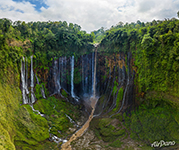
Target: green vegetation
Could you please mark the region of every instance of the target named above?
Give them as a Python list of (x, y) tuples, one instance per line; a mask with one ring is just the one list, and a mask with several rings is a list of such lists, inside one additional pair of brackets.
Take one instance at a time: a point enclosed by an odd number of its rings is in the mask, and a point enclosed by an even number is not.
[(57, 22), (31, 22), (27, 23), (19, 21), (12, 22), (11, 20), (5, 18), (0, 20), (0, 68), (1, 72), (0, 73), (1, 78), (5, 73), (11, 75), (18, 72), (20, 66), (19, 66), (22, 56), (29, 58), (33, 53), (35, 60), (35, 70), (44, 73), (46, 69), (48, 69), (50, 63), (52, 58), (55, 57), (66, 56), (70, 56), (74, 55), (77, 57), (85, 53), (89, 53), (92, 50), (93, 46), (92, 44), (94, 36), (92, 34), (88, 34), (84, 31), (80, 31), (81, 29), (80, 25), (70, 23), (69, 26), (66, 21), (62, 22), (61, 21)]
[[(51, 97), (47, 99), (42, 99), (38, 100), (34, 106), (34, 109), (36, 109), (40, 111), (41, 113), (45, 114), (45, 118), (48, 120), (48, 124), (51, 128), (52, 127), (50, 131), (51, 133), (60, 137), (66, 136), (66, 132), (68, 131), (69, 127), (72, 127), (73, 125), (70, 121), (66, 116), (66, 115), (70, 116), (73, 120), (78, 120), (80, 116), (78, 109), (79, 109), (79, 106), (74, 106), (69, 103), (68, 103), (62, 99), (56, 99), (55, 97)], [(59, 131), (61, 132), (58, 132)]]
[[(107, 55), (111, 55), (115, 53), (125, 53), (126, 56), (131, 51), (134, 62), (131, 62), (131, 67), (135, 70), (136, 74), (135, 79), (136, 101), (138, 105), (136, 109), (131, 112), (131, 115), (124, 114), (125, 125), (128, 129), (130, 133), (132, 139), (141, 141), (145, 143), (149, 146), (152, 142), (163, 139), (163, 140), (168, 141), (174, 140), (177, 143), (179, 139), (177, 136), (179, 125), (178, 121), (179, 119), (179, 82), (178, 78), (179, 74), (179, 43), (178, 39), (179, 33), (179, 20), (174, 18), (170, 19), (166, 19), (163, 21), (158, 21), (160, 20), (144, 23), (139, 21), (130, 24), (126, 23), (125, 25), (121, 24), (113, 27), (105, 32), (104, 38), (101, 42), (99, 50)], [(114, 87), (113, 94), (116, 88)]]
[(119, 140), (117, 140), (113, 142), (114, 143), (109, 144), (109, 146), (117, 148), (122, 147), (120, 146), (124, 143)]
[(92, 34), (92, 36), (96, 37), (94, 39), (94, 43), (100, 43), (103, 38), (104, 38), (105, 32), (103, 27), (102, 26), (99, 30), (95, 31), (94, 31), (90, 34)]
[(31, 108), (27, 105), (20, 106), (21, 98), (21, 93), (19, 89), (11, 85), (5, 84), (0, 84), (0, 98), (1, 96), (0, 103), (0, 108), (1, 112), (0, 119), (1, 117), (0, 128), (1, 134), (0, 143), (1, 149), (7, 149), (11, 150), (15, 149), (15, 145), (19, 146), (19, 143), (25, 143), (29, 145), (35, 145), (39, 143), (37, 142), (43, 141), (49, 137), (48, 128), (47, 122), (45, 118), (43, 118), (40, 116), (33, 113)]
[[(81, 26), (74, 24), (65, 22), (31, 22), (27, 23), (19, 21), (13, 22), (7, 19), (0, 19), (0, 134), (0, 149), (5, 150), (24, 149), (55, 149), (56, 145), (46, 140), (49, 136), (49, 125), (51, 128), (50, 133), (54, 134), (60, 137), (65, 137), (72, 133), (67, 130), (72, 125), (66, 115), (70, 116), (73, 120), (77, 120), (80, 115), (78, 110), (78, 106), (74, 106), (60, 99), (53, 97), (46, 99), (42, 99), (40, 88), (47, 84), (47, 76), (49, 72), (49, 67), (53, 58), (55, 59), (61, 56), (70, 56), (75, 55), (76, 62), (80, 56), (91, 52), (93, 48), (92, 43), (101, 43), (98, 51), (107, 56), (113, 58), (114, 54), (124, 54), (127, 60), (126, 54), (131, 51), (133, 59), (130, 66), (136, 71), (135, 86), (137, 108), (128, 113), (123, 114), (125, 127), (127, 128), (131, 138), (137, 140), (144, 142), (148, 147), (152, 142), (162, 140), (179, 142), (178, 134), (179, 132), (179, 41), (179, 20), (173, 18), (161, 21), (155, 20), (146, 23), (138, 21), (134, 23), (119, 24), (106, 31), (102, 28), (89, 34), (81, 30)], [(41, 84), (35, 86), (35, 93), (38, 100), (34, 106), (34, 108), (45, 114), (44, 118), (34, 113), (28, 104), (20, 106), (22, 99), (20, 89), (20, 66), (22, 57), (27, 57), (29, 63), (31, 55), (34, 55), (34, 70), (41, 78)], [(91, 128), (94, 130), (97, 137), (105, 142), (109, 142), (109, 146), (116, 147), (121, 147), (122, 142), (118, 142), (127, 135), (126, 130), (120, 123), (118, 127), (112, 123), (112, 119), (116, 119), (120, 122), (122, 122), (121, 114), (117, 114), (112, 118), (94, 119), (91, 124)], [(117, 77), (112, 90), (112, 97), (118, 92), (116, 102), (116, 106), (113, 110), (113, 114), (120, 107), (120, 103), (123, 97), (123, 88), (118, 89)], [(75, 67), (75, 84), (80, 83), (80, 77), (79, 68)], [(99, 105), (101, 109), (106, 98), (106, 95), (101, 96)], [(69, 96), (62, 88), (62, 96), (67, 97)], [(70, 82), (70, 77), (68, 74), (66, 82)], [(107, 75), (103, 75), (104, 80)]]
[(121, 147), (122, 142), (120, 142), (120, 139), (123, 138), (126, 134), (126, 130), (122, 128), (123, 127), (119, 124), (117, 124), (117, 126), (112, 123), (113, 122), (117, 121), (110, 118), (103, 118), (101, 119), (93, 119), (90, 125), (90, 128), (94, 130), (95, 131), (95, 135), (99, 138), (97, 139), (101, 139), (105, 142), (109, 142), (109, 146), (114, 147)]
[(120, 88), (118, 92), (117, 98), (116, 101), (116, 107), (112, 110), (114, 111), (118, 110), (120, 105), (121, 100), (122, 102), (123, 94), (123, 88)]
[[(29, 105), (24, 105), (20, 106), (21, 100), (22, 102), (20, 90), (12, 85), (4, 84), (0, 84), (0, 119), (1, 117), (0, 126), (0, 149), (5, 150), (11, 150), (20, 149), (33, 149), (38, 150), (49, 147), (54, 147), (58, 145), (49, 142), (45, 140), (49, 138), (49, 130), (50, 125), (52, 128), (50, 132), (60, 137), (66, 137), (67, 133), (69, 127), (73, 127), (69, 120), (65, 115), (66, 114), (76, 121), (79, 117), (78, 107), (65, 102), (66, 101), (59, 100), (53, 97), (46, 99), (38, 100), (34, 107), (35, 109), (39, 109), (41, 113), (45, 113), (45, 118), (33, 112)], [(57, 131), (61, 131), (61, 135), (59, 132)]]
[(157, 99), (159, 98), (153, 96), (152, 98), (150, 97), (146, 97), (145, 101), (139, 106), (138, 110), (134, 111), (132, 111), (132, 113), (130, 117), (125, 114), (124, 115), (125, 121), (125, 125), (130, 131), (131, 129), (131, 138), (136, 139), (140, 141), (144, 141), (149, 144), (153, 143), (155, 141), (160, 141), (161, 139), (165, 141), (175, 141), (177, 144), (179, 140), (178, 136), (179, 128), (178, 116), (179, 112), (176, 107), (172, 107), (171, 103), (163, 99)]
[(145, 92), (149, 90), (168, 92), (174, 96), (178, 96), (179, 83), (178, 79), (179, 73), (179, 53), (178, 48), (179, 24), (179, 20), (173, 18), (169, 20), (159, 21), (155, 21), (144, 23), (140, 22), (122, 25), (118, 25), (105, 32), (105, 37), (101, 42), (101, 46), (100, 51), (111, 54), (114, 53), (124, 52), (126, 55), (129, 50), (133, 54), (133, 58), (135, 59), (134, 63), (137, 68), (138, 75), (136, 79), (137, 81), (139, 92)]

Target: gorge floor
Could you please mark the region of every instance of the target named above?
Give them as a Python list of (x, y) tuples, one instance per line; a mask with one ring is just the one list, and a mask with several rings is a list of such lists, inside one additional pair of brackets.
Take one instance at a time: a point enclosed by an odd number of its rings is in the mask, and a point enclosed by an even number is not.
[(95, 110), (95, 106), (97, 101), (97, 99), (93, 97), (90, 99), (92, 109), (91, 114), (89, 117), (89, 118), (86, 122), (82, 127), (83, 128), (81, 128), (73, 134), (69, 140), (65, 143), (63, 144), (61, 148), (63, 149), (61, 150), (72, 150), (70, 143), (75, 140), (79, 137), (83, 135), (84, 132), (88, 129), (90, 121), (92, 120), (94, 111)]

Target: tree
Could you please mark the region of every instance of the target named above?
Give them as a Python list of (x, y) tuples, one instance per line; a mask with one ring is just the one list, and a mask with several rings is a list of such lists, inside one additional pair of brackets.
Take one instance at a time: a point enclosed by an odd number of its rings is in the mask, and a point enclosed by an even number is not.
[(179, 17), (179, 10), (177, 13), (178, 19)]

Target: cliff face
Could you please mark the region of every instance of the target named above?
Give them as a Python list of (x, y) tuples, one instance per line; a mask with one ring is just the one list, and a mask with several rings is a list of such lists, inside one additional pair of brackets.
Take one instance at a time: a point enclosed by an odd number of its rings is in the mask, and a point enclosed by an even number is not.
[(40, 117), (40, 116), (33, 113), (31, 108), (27, 105), (19, 106), (22, 104), (22, 100), (21, 93), (20, 89), (12, 85), (4, 84), (0, 83), (0, 111), (1, 109), (0, 117), (0, 121), (0, 149), (5, 150), (14, 150), (15, 148), (14, 142), (18, 148), (18, 143), (23, 143), (23, 142), (30, 145), (34, 145), (38, 143), (39, 141), (43, 141), (49, 137), (48, 128), (47, 122), (45, 118)]
[[(50, 95), (57, 94), (60, 96), (62, 92), (62, 89), (66, 91), (72, 97), (71, 102), (74, 103), (87, 103), (91, 96), (93, 96), (95, 89), (95, 96), (99, 97), (99, 99), (95, 113), (97, 115), (103, 114), (104, 109), (108, 113), (115, 109), (114, 113), (119, 113), (122, 109), (130, 106), (134, 100), (133, 92), (134, 82), (135, 73), (133, 63), (132, 65), (133, 60), (130, 52), (126, 55), (123, 53), (108, 55), (108, 56), (104, 54), (100, 53), (96, 53), (96, 66), (95, 65), (95, 53), (83, 55), (78, 58), (74, 57), (75, 61), (73, 62), (71, 57), (67, 58), (65, 57), (58, 58), (53, 61), (50, 71), (48, 86), (49, 92), (50, 90)], [(96, 74), (94, 74), (94, 68), (96, 67)], [(97, 81), (94, 83), (94, 79)]]
[[(33, 60), (30, 64), (22, 60), (21, 73), (21, 86), (22, 94), (25, 93), (27, 99), (22, 99), (20, 89), (6, 83), (0, 84), (1, 100), (0, 111), (2, 109), (0, 126), (1, 136), (0, 142), (2, 143), (0, 148), (5, 149), (19, 149), (28, 145), (37, 145), (41, 142), (50, 137), (48, 129), (50, 124), (54, 126), (52, 134), (61, 136), (58, 131), (63, 131), (66, 135), (66, 132), (70, 126), (67, 118), (65, 115), (67, 112), (75, 116), (72, 110), (76, 109), (76, 113), (80, 108), (66, 102), (68, 101), (73, 104), (84, 105), (88, 113), (91, 109), (89, 103), (89, 99), (94, 96), (98, 98), (98, 102), (94, 114), (95, 116), (106, 117), (114, 117), (121, 112), (124, 113), (124, 117), (127, 128), (131, 128), (132, 132), (134, 138), (138, 138), (145, 141), (147, 139), (149, 145), (157, 136), (164, 139), (165, 135), (172, 137), (176, 142), (178, 139), (176, 134), (173, 129), (178, 130), (178, 104), (170, 115), (173, 106), (178, 103), (178, 98), (174, 97), (167, 93), (153, 91), (149, 91), (145, 93), (137, 91), (138, 85), (137, 70), (134, 64), (134, 59), (131, 53), (129, 51), (126, 56), (124, 53), (108, 54), (100, 52), (92, 53), (83, 55), (79, 57), (74, 56), (70, 57), (66, 57), (54, 58), (49, 71), (46, 71), (46, 77), (42, 78), (43, 76), (42, 71), (33, 69)], [(160, 121), (160, 124), (169, 123), (162, 127), (162, 131), (166, 129), (170, 130), (172, 133), (158, 134), (156, 130), (151, 134), (152, 138), (146, 136), (151, 126), (148, 125), (157, 120), (157, 118), (162, 118), (163, 114), (159, 113), (161, 109), (164, 113), (165, 118), (164, 121)], [(34, 113), (29, 105), (24, 105), (20, 106), (20, 104), (32, 104), (32, 94), (36, 95), (36, 101), (33, 106), (48, 116), (44, 118)], [(126, 112), (129, 112), (133, 110), (134, 103), (137, 104), (143, 104), (138, 113), (132, 112), (131, 119)], [(102, 136), (103, 134), (103, 126), (100, 126)], [(155, 124), (154, 128), (159, 129), (159, 125)], [(58, 100), (53, 99), (52, 95), (60, 99)], [(151, 118), (152, 122), (146, 120), (145, 118)], [(39, 99), (48, 97), (52, 98), (41, 100)], [(153, 117), (150, 111), (156, 113)], [(141, 115), (143, 111), (146, 116)], [(45, 96), (42, 94), (44, 89)], [(139, 120), (141, 125), (137, 124)], [(135, 132), (136, 128), (140, 130)], [(46, 85), (43, 81), (47, 81)], [(148, 131), (144, 133), (144, 129)], [(96, 67), (96, 74), (94, 73)]]

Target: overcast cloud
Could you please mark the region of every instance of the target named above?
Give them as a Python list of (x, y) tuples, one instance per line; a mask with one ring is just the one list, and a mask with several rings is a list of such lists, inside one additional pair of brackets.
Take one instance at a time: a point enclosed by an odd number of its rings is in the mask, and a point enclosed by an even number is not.
[(79, 24), (82, 28), (82, 30), (86, 30), (88, 32), (98, 29), (102, 27), (106, 28), (110, 28), (111, 26), (116, 24), (121, 21), (125, 23), (135, 22), (138, 20), (145, 22), (154, 20), (163, 20), (164, 18), (168, 18), (177, 17), (177, 11), (179, 11), (179, 0), (25, 0), (0, 0), (0, 18), (7, 18), (13, 21), (19, 20), (28, 22), (31, 21), (66, 21), (69, 23), (74, 23)]

